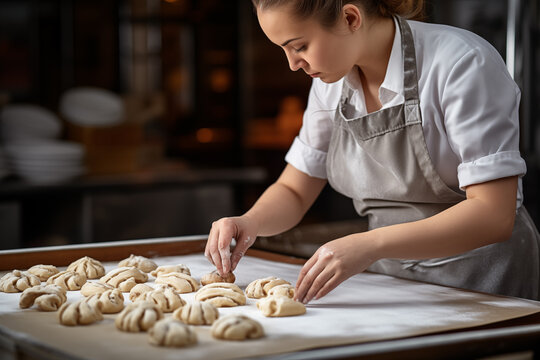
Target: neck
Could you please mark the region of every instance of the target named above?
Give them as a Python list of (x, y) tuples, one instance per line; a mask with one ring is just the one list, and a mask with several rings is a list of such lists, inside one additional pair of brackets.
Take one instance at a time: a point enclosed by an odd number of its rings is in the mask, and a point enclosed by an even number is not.
[(363, 33), (363, 38), (367, 39), (362, 47), (362, 53), (365, 54), (356, 64), (359, 68), (361, 76), (368, 84), (375, 85), (380, 85), (384, 80), (391, 52), (395, 34), (395, 26), (393, 18), (383, 18), (374, 20), (367, 25)]

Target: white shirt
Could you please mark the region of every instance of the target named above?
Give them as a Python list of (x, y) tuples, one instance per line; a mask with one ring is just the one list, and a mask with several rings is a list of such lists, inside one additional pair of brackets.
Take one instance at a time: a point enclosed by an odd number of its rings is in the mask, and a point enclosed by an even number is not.
[[(463, 190), (466, 186), (515, 175), (520, 176), (517, 197), (517, 208), (521, 206), (523, 196), (521, 178), (526, 172), (526, 165), (519, 152), (519, 111), (520, 90), (510, 76), (500, 55), (488, 42), (471, 32), (449, 26), (409, 21), (414, 40), (418, 77), (420, 104), (423, 130), (429, 154), (436, 169), (444, 182), (454, 190)], [(350, 102), (359, 117), (367, 114), (363, 92), (358, 73), (355, 69), (338, 82), (328, 84), (315, 77), (313, 81), (303, 119), (303, 125), (287, 154), (285, 160), (299, 170), (313, 177), (326, 178), (326, 157), (332, 130), (332, 124), (341, 94), (343, 81), (347, 81), (355, 90)], [(396, 22), (396, 31), (385, 78), (379, 90), (379, 98), (384, 109), (403, 103), (403, 65), (399, 27)]]

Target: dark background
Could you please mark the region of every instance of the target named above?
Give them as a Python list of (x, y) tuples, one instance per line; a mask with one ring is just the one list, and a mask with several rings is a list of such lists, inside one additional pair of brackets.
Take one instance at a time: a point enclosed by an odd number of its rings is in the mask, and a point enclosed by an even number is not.
[[(66, 90), (81, 86), (103, 87), (120, 95), (135, 109), (122, 125), (107, 129), (77, 128), (60, 118), (63, 123), (62, 139), (81, 142), (92, 156), (85, 176), (64, 183), (34, 184), (14, 173), (0, 180), (0, 249), (207, 233), (212, 220), (244, 212), (277, 176), (285, 165), (284, 156), (299, 127), (311, 80), (301, 72), (291, 72), (282, 50), (269, 42), (259, 28), (249, 0), (33, 0), (0, 0), (0, 106), (21, 103), (37, 104), (57, 113), (61, 96)], [(515, 34), (515, 79), (522, 90), (521, 119), (521, 151), (528, 164), (528, 174), (524, 179), (525, 203), (536, 222), (540, 223), (539, 165), (540, 139), (537, 81), (539, 77), (537, 59), (538, 8), (535, 1), (529, 1), (517, 12), (518, 24)], [(491, 42), (506, 60), (512, 11), (506, 1), (452, 0), (427, 1), (427, 21), (454, 25), (474, 31)], [(304, 226), (323, 223), (342, 224), (358, 221), (351, 202), (327, 188), (303, 221)], [(141, 121), (133, 120), (146, 108), (158, 109)]]

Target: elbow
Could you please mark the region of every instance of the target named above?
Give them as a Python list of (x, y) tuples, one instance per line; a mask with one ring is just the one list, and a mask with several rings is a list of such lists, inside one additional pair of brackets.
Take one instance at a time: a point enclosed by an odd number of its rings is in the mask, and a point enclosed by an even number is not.
[(510, 239), (512, 235), (514, 227), (515, 217), (515, 210), (512, 214), (508, 214), (498, 220), (494, 225), (492, 229), (493, 238), (494, 242), (503, 242)]

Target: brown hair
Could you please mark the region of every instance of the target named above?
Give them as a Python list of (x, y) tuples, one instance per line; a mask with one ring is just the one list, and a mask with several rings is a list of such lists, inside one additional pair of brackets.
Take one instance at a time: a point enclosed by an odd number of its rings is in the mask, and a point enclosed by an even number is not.
[(414, 20), (422, 20), (424, 13), (424, 0), (251, 0), (255, 8), (265, 9), (287, 5), (291, 6), (296, 16), (300, 19), (305, 19), (313, 16), (318, 19), (323, 26), (330, 27), (335, 24), (344, 5), (351, 3), (356, 4), (364, 10), (367, 16), (371, 16), (390, 17), (395, 15)]

